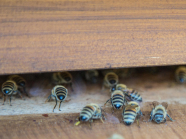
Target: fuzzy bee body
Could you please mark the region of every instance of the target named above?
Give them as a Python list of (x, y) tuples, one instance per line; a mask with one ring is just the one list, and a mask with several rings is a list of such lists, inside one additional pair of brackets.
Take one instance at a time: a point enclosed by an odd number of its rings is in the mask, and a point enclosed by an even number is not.
[(108, 87), (112, 87), (116, 85), (118, 83), (119, 79), (118, 78), (118, 74), (117, 76), (114, 72), (110, 72), (106, 74), (104, 78), (104, 86)]
[(118, 109), (118, 110), (123, 108), (126, 103), (126, 101), (125, 96), (123, 92), (119, 90), (115, 90), (113, 93), (112, 91), (111, 98), (108, 100), (107, 101), (105, 104), (106, 106), (106, 103), (110, 101), (111, 101), (112, 106), (114, 109)]
[(181, 83), (185, 83), (186, 81), (186, 67), (182, 66), (178, 67), (175, 73), (175, 77), (177, 82)]
[(13, 81), (17, 84), (18, 88), (22, 88), (24, 92), (24, 94), (25, 92), (28, 97), (28, 93), (26, 91), (26, 83), (25, 79), (18, 75), (12, 75), (8, 77), (8, 79)]
[(142, 102), (142, 98), (140, 94), (139, 95), (138, 91), (134, 90), (135, 89), (127, 88), (128, 87), (124, 84), (118, 84), (115, 86), (111, 87), (111, 91), (110, 89), (111, 92), (115, 90), (119, 90), (123, 91), (123, 92), (128, 99), (132, 101), (137, 101)]
[(53, 83), (57, 85), (60, 85), (69, 84), (71, 87), (73, 91), (72, 84), (72, 75), (68, 72), (55, 72), (57, 73), (53, 73), (52, 80), (53, 78)]
[(130, 99), (132, 101), (137, 101), (142, 102), (142, 98), (140, 94), (139, 95), (138, 91), (135, 90), (130, 88), (128, 88), (124, 90), (125, 95), (129, 98), (127, 99)]
[(105, 116), (102, 114), (102, 110), (101, 107), (96, 104), (92, 103), (87, 105), (82, 109), (82, 112), (81, 110), (80, 115), (78, 119), (79, 121), (75, 124), (78, 125), (82, 120), (82, 122), (86, 122), (89, 121), (90, 123), (93, 122), (93, 119), (99, 119), (103, 122), (102, 116), (103, 117)]
[(173, 120), (172, 119), (168, 114), (166, 108), (167, 110), (168, 104), (165, 102), (164, 102), (161, 104), (159, 104), (159, 103), (155, 101), (154, 103), (153, 101), (153, 104), (154, 108), (152, 109), (149, 121), (153, 121), (152, 120), (159, 124), (159, 123), (163, 123), (166, 122), (166, 116), (168, 116), (172, 122)]
[(90, 71), (86, 71), (85, 74), (85, 78), (86, 80), (92, 82), (90, 83), (95, 83), (99, 80), (98, 79), (99, 74), (97, 70), (88, 70)]
[(63, 86), (61, 85), (57, 85), (52, 89), (51, 93), (45, 102), (49, 101), (51, 98), (51, 97), (55, 99), (56, 103), (53, 109), (53, 113), (54, 111), (54, 110), (57, 104), (57, 101), (60, 101), (59, 107), (59, 111), (62, 111), (60, 110), (61, 104), (66, 98), (68, 94), (68, 90)]
[(2, 92), (4, 95), (4, 99), (3, 106), (5, 101), (6, 101), (6, 96), (11, 96), (9, 97), (10, 105), (11, 107), (11, 99), (12, 95), (17, 94), (18, 93), (21, 97), (22, 98), (20, 91), (18, 90), (18, 86), (17, 85), (14, 81), (8, 80), (2, 84)]
[(122, 116), (123, 116), (123, 120), (126, 125), (131, 125), (135, 120), (137, 118), (137, 123), (139, 127), (139, 121), (138, 121), (140, 118), (141, 115), (142, 117), (142, 111), (141, 113), (140, 107), (138, 103), (134, 101), (130, 101), (132, 102), (129, 102), (123, 111)]

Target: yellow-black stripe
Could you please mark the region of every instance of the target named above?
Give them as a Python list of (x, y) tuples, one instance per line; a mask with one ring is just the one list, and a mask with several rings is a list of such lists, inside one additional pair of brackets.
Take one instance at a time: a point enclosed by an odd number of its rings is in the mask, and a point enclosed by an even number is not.
[(136, 117), (137, 113), (136, 114), (136, 110), (134, 107), (133, 109), (126, 107), (124, 111), (124, 116), (123, 114), (124, 122), (126, 125), (131, 125), (134, 121)]
[(15, 81), (17, 85), (21, 87), (25, 87), (26, 83), (26, 82), (21, 76), (17, 75), (11, 75), (9, 78), (9, 79), (14, 81), (14, 83)]
[(88, 105), (84, 107), (80, 114), (79, 120), (82, 121), (87, 121), (91, 119), (95, 112), (95, 108), (92, 106), (91, 106)]
[(125, 100), (124, 95), (118, 94), (114, 94), (112, 97), (112, 106), (117, 109), (120, 109), (124, 104)]
[(135, 90), (133, 89), (132, 91), (128, 90), (130, 91), (126, 91), (126, 97), (127, 95), (129, 99), (133, 101), (137, 101), (142, 102), (142, 98), (140, 94)]
[(55, 93), (57, 97), (60, 101), (63, 101), (67, 96), (67, 90), (66, 89), (62, 87), (59, 87), (55, 89)]
[(4, 95), (12, 95), (15, 90), (16, 92), (16, 83), (12, 81), (7, 81), (3, 83), (2, 86), (2, 91)]

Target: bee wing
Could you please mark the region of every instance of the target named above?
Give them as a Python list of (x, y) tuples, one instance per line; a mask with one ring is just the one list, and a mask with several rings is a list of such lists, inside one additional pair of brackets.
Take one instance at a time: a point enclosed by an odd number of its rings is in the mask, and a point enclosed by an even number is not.
[(160, 104), (165, 107), (166, 110), (168, 107), (168, 103), (167, 102), (163, 102)]
[(139, 106), (137, 105), (128, 105), (127, 108), (132, 109), (136, 108), (137, 107)]
[(152, 103), (154, 107), (155, 108), (158, 104), (159, 106), (159, 102), (155, 101), (153, 101)]

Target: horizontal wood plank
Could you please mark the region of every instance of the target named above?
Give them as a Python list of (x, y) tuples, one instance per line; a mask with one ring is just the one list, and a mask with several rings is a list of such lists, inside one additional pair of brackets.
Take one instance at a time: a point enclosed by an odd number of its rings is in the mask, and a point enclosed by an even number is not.
[(117, 0), (81, 0), (77, 1), (71, 0), (39, 0), (35, 1), (29, 0), (17, 0), (13, 1), (7, 0), (1, 0), (0, 5), (0, 74), (22, 73), (41, 72), (69, 70), (92, 69), (123, 67), (150, 66), (151, 65), (161, 65), (186, 64), (186, 9), (186, 0), (157, 0), (153, 1), (143, 0)]

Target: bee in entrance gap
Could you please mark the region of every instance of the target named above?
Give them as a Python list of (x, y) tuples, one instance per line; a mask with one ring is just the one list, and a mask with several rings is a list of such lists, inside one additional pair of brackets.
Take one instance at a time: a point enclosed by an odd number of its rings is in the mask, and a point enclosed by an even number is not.
[(181, 66), (177, 68), (175, 74), (176, 81), (180, 83), (185, 83), (186, 81), (186, 67), (182, 66)]
[(118, 84), (115, 86), (111, 87), (111, 92), (115, 90), (119, 90), (123, 91), (123, 92), (127, 98), (128, 99), (131, 101), (137, 101), (142, 102), (142, 98), (140, 94), (139, 95), (138, 91), (134, 90), (135, 89), (127, 88), (128, 87), (124, 84)]
[(61, 104), (66, 98), (68, 94), (68, 90), (63, 86), (61, 85), (57, 85), (52, 89), (51, 94), (51, 96), (50, 94), (45, 102), (45, 104), (48, 100), (49, 102), (52, 96), (55, 100), (56, 102), (56, 103), (53, 109), (53, 113), (54, 111), (54, 110), (57, 104), (57, 101), (60, 101), (59, 107), (59, 111), (62, 111), (60, 110)]
[(114, 109), (118, 109), (118, 110), (123, 108), (127, 101), (126, 102), (125, 96), (123, 92), (119, 90), (114, 90), (116, 91), (112, 92), (111, 97), (109, 100), (107, 100), (104, 106), (105, 106), (107, 102), (111, 101), (111, 102), (113, 109), (114, 112)]
[(160, 104), (157, 102), (155, 101), (151, 104), (153, 104), (154, 108), (152, 109), (149, 121), (150, 121), (154, 120), (155, 122), (159, 124), (159, 123), (163, 123), (166, 122), (166, 116), (168, 116), (171, 121), (173, 121), (171, 117), (168, 115), (167, 111), (168, 103), (164, 102)]
[(118, 83), (119, 79), (118, 78), (118, 74), (117, 76), (114, 72), (110, 72), (105, 75), (102, 89), (103, 91), (105, 85), (107, 87), (112, 87), (116, 85)]
[(98, 79), (99, 74), (97, 70), (90, 70), (85, 72), (85, 76), (86, 80), (92, 82), (90, 83), (95, 83), (99, 80)]
[(12, 106), (11, 103), (11, 99), (12, 95), (13, 95), (18, 93), (22, 99), (22, 97), (20, 91), (18, 90), (18, 86), (17, 85), (14, 81), (8, 80), (2, 84), (2, 92), (4, 95), (4, 99), (3, 106), (5, 101), (6, 101), (6, 97), (9, 96), (11, 96), (9, 98), (10, 106)]
[(17, 84), (18, 88), (19, 89), (23, 89), (23, 92), (28, 96), (29, 96), (27, 92), (26, 91), (26, 83), (25, 79), (18, 75), (12, 75), (8, 77), (8, 79), (13, 81)]
[(103, 116), (101, 107), (96, 104), (92, 103), (87, 105), (86, 105), (81, 112), (79, 117), (78, 118), (78, 122), (75, 123), (75, 125), (79, 125), (81, 121), (82, 122), (86, 122), (89, 121), (90, 123), (90, 127), (91, 125), (91, 124), (93, 121), (93, 119), (100, 119), (104, 124), (103, 118), (102, 120), (102, 116), (105, 120), (104, 114)]
[(129, 102), (123, 111), (122, 116), (123, 116), (123, 120), (126, 125), (131, 125), (135, 120), (136, 118), (137, 122), (138, 127), (139, 125), (139, 120), (142, 115), (143, 117), (142, 111), (141, 113), (140, 107), (138, 103), (134, 101), (130, 101), (132, 102)]
[(53, 78), (53, 83), (57, 85), (59, 85), (62, 84), (60, 85), (69, 84), (73, 92), (72, 83), (72, 75), (68, 72), (55, 72), (57, 73), (53, 73), (52, 80)]

